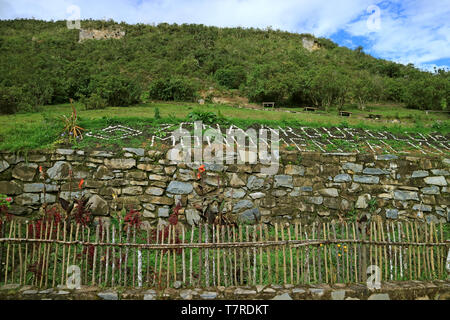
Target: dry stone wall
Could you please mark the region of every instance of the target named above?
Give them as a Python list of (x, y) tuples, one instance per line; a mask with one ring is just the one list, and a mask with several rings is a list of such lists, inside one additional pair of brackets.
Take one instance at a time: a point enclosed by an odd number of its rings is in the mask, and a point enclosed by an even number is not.
[(85, 40), (89, 40), (93, 39), (93, 40), (114, 39), (120, 39), (124, 37), (125, 35), (125, 31), (119, 30), (98, 30), (90, 29), (92, 30), (84, 29), (80, 29), (79, 36), (79, 42), (83, 42)]
[(326, 284), (310, 286), (306, 285), (295, 286), (291, 285), (274, 285), (266, 286), (262, 285), (243, 287), (180, 288), (152, 289), (139, 288), (122, 291), (112, 289), (105, 291), (97, 287), (82, 287), (78, 289), (69, 289), (65, 287), (50, 289), (40, 289), (35, 287), (12, 284), (0, 286), (0, 300), (251, 300), (255, 299), (270, 300), (450, 300), (450, 282), (441, 280), (431, 282), (417, 281), (405, 282), (387, 282), (382, 284), (380, 289), (373, 291), (369, 290), (365, 284), (335, 284), (330, 286)]
[[(246, 222), (283, 220), (291, 222), (348, 218), (363, 214), (377, 216), (381, 219), (417, 219), (429, 222), (444, 223), (450, 220), (449, 173), (450, 159), (434, 157), (420, 157), (389, 155), (309, 153), (286, 152), (281, 155), (280, 166), (277, 174), (272, 176), (261, 174), (261, 165), (257, 164), (206, 164), (202, 180), (197, 178), (198, 165), (190, 165), (169, 160), (165, 152), (150, 150), (126, 148), (116, 152), (96, 150), (87, 152), (69, 149), (36, 152), (21, 156), (5, 152), (0, 153), (0, 194), (6, 194), (14, 199), (10, 211), (15, 216), (30, 217), (37, 213), (43, 202), (54, 203), (58, 196), (67, 200), (84, 195), (89, 198), (92, 214), (106, 217), (116, 210), (130, 206), (142, 212), (146, 225), (166, 221), (177, 204), (181, 202), (180, 219), (190, 224), (200, 221), (200, 215), (207, 211), (213, 215), (221, 210), (230, 217)], [(80, 179), (85, 180), (79, 190)], [(39, 169), (45, 174), (43, 180)]]

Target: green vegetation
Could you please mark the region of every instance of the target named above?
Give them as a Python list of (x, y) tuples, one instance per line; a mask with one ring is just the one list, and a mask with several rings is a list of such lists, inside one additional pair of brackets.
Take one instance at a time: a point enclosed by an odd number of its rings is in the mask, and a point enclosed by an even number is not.
[(0, 45), (2, 56), (0, 63), (0, 112), (7, 114), (39, 110), (39, 106), (67, 103), (70, 98), (83, 103), (87, 109), (103, 109), (106, 105), (125, 107), (153, 99), (169, 101), (193, 101), (201, 96), (208, 102), (211, 98), (210, 87), (222, 94), (248, 98), (252, 102), (273, 101), (279, 106), (296, 107), (308, 105), (327, 110), (331, 108), (346, 109), (348, 105), (354, 105), (363, 110), (370, 103), (387, 102), (404, 103), (408, 108), (442, 110), (448, 110), (450, 91), (449, 71), (437, 70), (433, 73), (423, 72), (411, 65), (405, 66), (366, 55), (361, 48), (354, 50), (339, 46), (327, 39), (314, 39), (321, 48), (309, 53), (301, 44), (303, 38), (314, 38), (307, 34), (296, 34), (269, 29), (265, 30), (253, 29), (208, 27), (201, 25), (176, 25), (160, 24), (156, 26), (140, 24), (132, 25), (121, 23), (87, 20), (81, 22), (83, 29), (121, 29), (127, 33), (122, 39), (88, 40), (78, 43), (78, 30), (68, 29), (65, 21), (50, 22), (23, 19), (0, 21)]
[(188, 79), (175, 77), (173, 78), (158, 79), (150, 84), (149, 94), (149, 98), (157, 100), (170, 101), (193, 101), (196, 97), (196, 91), (195, 86), (192, 85)]
[[(256, 283), (269, 284), (284, 284), (286, 279), (288, 283), (316, 283), (331, 282), (358, 283), (357, 274), (361, 275), (361, 260), (356, 259), (362, 254), (361, 245), (349, 243), (336, 243), (293, 247), (289, 246), (269, 247), (260, 249), (244, 248), (219, 249), (215, 248), (200, 250), (200, 248), (169, 250), (139, 249), (135, 247), (104, 247), (84, 246), (79, 244), (70, 246), (71, 260), (80, 267), (83, 286), (93, 281), (101, 287), (110, 287), (114, 272), (115, 286), (131, 287), (137, 285), (139, 257), (141, 255), (141, 267), (144, 287), (165, 287), (174, 283), (174, 272), (178, 280), (183, 280), (183, 256), (185, 269), (184, 273), (188, 280), (185, 287), (205, 286), (207, 282), (205, 269), (208, 265), (209, 283), (212, 284), (213, 272), (217, 281), (217, 266), (220, 266), (221, 281), (219, 285), (224, 285), (226, 277), (229, 283), (236, 270), (236, 280), (244, 285), (251, 285), (255, 276)], [(168, 228), (158, 232), (135, 231), (133, 227), (129, 227), (129, 232), (116, 227), (115, 242), (120, 243), (152, 244), (161, 243), (163, 234), (167, 244)], [(295, 225), (291, 225), (276, 233), (271, 225), (264, 234), (265, 241), (282, 241), (282, 233), (287, 240), (288, 234), (292, 234), (292, 240), (324, 239), (324, 231), (320, 228), (316, 228), (314, 234), (309, 227), (305, 233), (296, 233)], [(53, 245), (49, 251), (48, 268), (44, 275), (48, 275), (48, 284), (65, 282), (65, 278), (62, 274), (63, 266), (67, 265), (68, 258), (59, 247), (58, 252)], [(434, 261), (436, 268), (432, 272), (426, 268), (419, 269), (416, 276), (413, 270), (413, 280), (431, 280), (442, 279), (446, 277), (445, 271), (441, 273), (437, 263), (438, 259), (442, 259), (442, 252), (437, 249), (429, 251), (425, 246), (417, 246), (417, 253)], [(381, 274), (384, 281), (387, 275), (397, 281), (409, 280), (409, 268), (401, 269), (393, 258), (389, 260), (388, 256), (382, 254)], [(255, 231), (256, 240), (253, 236), (253, 227), (249, 227), (248, 236), (246, 231), (247, 225), (242, 225), (224, 229), (224, 242), (239, 242), (239, 229), (242, 229), (242, 242), (261, 241), (259, 226)], [(184, 239), (180, 230), (172, 237), (174, 243), (190, 242), (192, 231), (194, 242), (207, 243), (204, 226), (200, 235), (198, 227), (193, 230), (189, 227), (185, 228)], [(33, 260), (30, 250), (24, 258), (28, 267), (24, 280), (26, 284), (39, 283), (40, 275), (37, 271), (37, 255)], [(329, 238), (344, 239), (352, 239), (353, 224), (349, 224), (347, 228), (337, 223), (334, 231), (327, 231)], [(83, 228), (77, 234), (85, 242), (97, 243), (94, 226)], [(366, 246), (367, 260), (375, 256), (376, 250), (384, 249), (374, 246)], [(13, 283), (19, 282), (21, 273), (16, 271), (13, 276), (11, 272), (8, 279)], [(392, 239), (399, 239), (399, 228), (389, 232)], [(103, 225), (101, 231), (102, 238), (112, 237), (112, 232), (106, 233)], [(448, 224), (444, 224), (443, 239), (448, 238)], [(211, 241), (212, 230), (210, 225), (207, 238)], [(25, 224), (21, 225), (21, 235), (26, 233)], [(192, 260), (192, 269), (193, 283), (189, 284)], [(106, 265), (108, 265), (108, 282), (105, 281), (106, 273)], [(401, 234), (405, 237), (405, 228), (403, 224)], [(17, 255), (17, 246), (11, 248)], [(355, 258), (359, 270), (355, 270), (355, 262)], [(42, 250), (37, 245), (35, 250)], [(5, 280), (1, 276), (0, 283)], [(63, 228), (59, 226), (61, 234)]]
[[(66, 145), (68, 136), (61, 136), (65, 125), (61, 119), (73, 112), (67, 102), (73, 98), (77, 113), (77, 125), (87, 131), (98, 131), (109, 125), (120, 124), (146, 130), (164, 123), (201, 120), (207, 123), (234, 124), (245, 128), (257, 123), (275, 126), (349, 127), (376, 130), (388, 130), (395, 133), (412, 132), (426, 133), (434, 131), (444, 134), (450, 132), (449, 115), (441, 113), (425, 113), (419, 109), (447, 110), (449, 91), (448, 71), (438, 70), (433, 74), (419, 71), (410, 65), (406, 66), (374, 58), (358, 50), (341, 47), (326, 39), (315, 39), (321, 49), (310, 52), (302, 47), (302, 38), (313, 36), (270, 30), (207, 27), (202, 25), (136, 25), (118, 24), (111, 21), (82, 21), (83, 29), (108, 29), (121, 28), (127, 35), (121, 39), (89, 40), (78, 43), (78, 30), (68, 30), (64, 21), (13, 20), (0, 22), (0, 46), (2, 53), (0, 64), (0, 114), (0, 149), (20, 151)], [(245, 103), (249, 102), (275, 101), (282, 111), (302, 111), (304, 106), (317, 106), (321, 111), (313, 113), (291, 113), (235, 108)], [(136, 137), (124, 140), (104, 141), (105, 147), (125, 145), (146, 146), (148, 137)], [(357, 148), (365, 141), (336, 141), (329, 149), (338, 148), (348, 151)], [(82, 141), (72, 138), (73, 147), (94, 147), (99, 140), (85, 137)], [(367, 120), (368, 111), (382, 115), (382, 121)], [(344, 122), (337, 112), (343, 109), (353, 112)], [(409, 148), (400, 142), (391, 141), (396, 148)], [(193, 102), (202, 97), (207, 104), (200, 106)], [(213, 98), (224, 98), (221, 104), (212, 104)], [(314, 150), (318, 146), (309, 144)]]
[[(438, 115), (424, 115), (422, 111), (416, 110), (411, 110), (410, 114), (397, 106), (402, 125), (384, 121), (367, 120), (356, 116), (349, 118), (344, 122), (337, 114), (293, 113), (287, 117), (286, 113), (260, 110), (240, 109), (225, 105), (207, 105), (201, 106), (191, 103), (148, 103), (126, 108), (118, 107), (109, 107), (99, 110), (84, 109), (82, 103), (75, 103), (77, 121), (69, 121), (70, 126), (76, 125), (82, 128), (83, 140), (71, 138), (69, 131), (62, 137), (64, 127), (68, 124), (64, 119), (64, 115), (70, 120), (74, 119), (73, 111), (70, 104), (47, 106), (41, 107), (41, 112), (25, 113), (0, 116), (0, 150), (23, 151), (61, 146), (79, 148), (90, 148), (97, 147), (100, 142), (102, 148), (113, 149), (121, 146), (147, 147), (151, 142), (149, 138), (151, 134), (155, 134), (163, 123), (176, 125), (184, 121), (201, 121), (211, 124), (217, 123), (223, 126), (234, 124), (245, 129), (257, 123), (273, 127), (290, 127), (297, 128), (301, 126), (318, 127), (350, 127), (358, 129), (368, 129), (376, 131), (388, 131), (399, 134), (406, 132), (417, 133), (428, 133), (437, 131), (444, 135), (450, 132), (450, 120), (437, 122)], [(91, 131), (95, 133), (109, 126), (120, 124), (139, 130), (144, 131), (145, 135), (119, 140), (100, 140), (86, 136), (85, 133)], [(334, 144), (345, 151), (360, 150), (366, 141), (356, 136), (352, 141), (332, 139)], [(406, 150), (413, 148), (405, 142), (394, 140), (384, 141), (397, 150)], [(388, 116), (392, 109), (378, 106), (371, 106), (376, 112)], [(370, 144), (383, 146), (379, 140), (371, 139)], [(309, 149), (316, 150), (317, 146), (308, 140)], [(420, 124), (414, 121), (416, 114), (422, 116)], [(296, 150), (292, 145), (288, 150)], [(329, 145), (330, 151), (335, 146)]]
[(224, 68), (220, 69), (215, 72), (215, 78), (219, 84), (227, 88), (232, 89), (239, 89), (241, 85), (245, 83), (247, 75), (242, 67), (236, 66), (231, 66)]

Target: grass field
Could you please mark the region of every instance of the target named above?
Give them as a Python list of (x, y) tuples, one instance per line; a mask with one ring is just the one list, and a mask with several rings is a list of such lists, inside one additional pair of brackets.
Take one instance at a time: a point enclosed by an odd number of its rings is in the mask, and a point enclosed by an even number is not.
[[(79, 104), (75, 104), (79, 119), (79, 125), (88, 131), (103, 128), (113, 123), (126, 125), (137, 128), (147, 125), (157, 126), (162, 123), (177, 123), (188, 120), (189, 113), (199, 110), (203, 112), (211, 112), (230, 123), (245, 127), (255, 123), (261, 123), (274, 126), (300, 126), (323, 127), (344, 126), (375, 130), (387, 130), (395, 133), (410, 132), (419, 132), (423, 133), (436, 132), (446, 134), (450, 132), (450, 119), (447, 113), (433, 113), (427, 114), (423, 111), (407, 109), (398, 105), (368, 105), (369, 111), (359, 111), (356, 107), (346, 106), (344, 110), (353, 112), (351, 117), (339, 117), (337, 110), (332, 108), (327, 112), (321, 111), (313, 113), (304, 112), (300, 108), (280, 109), (275, 111), (238, 108), (226, 105), (218, 104), (200, 105), (192, 103), (175, 103), (153, 102), (130, 107), (112, 107), (101, 110), (86, 110)], [(69, 116), (71, 112), (70, 104), (43, 106), (39, 112), (0, 116), (0, 150), (25, 151), (33, 149), (50, 148), (55, 147), (62, 142), (59, 138), (63, 128), (61, 117), (65, 115)], [(135, 138), (125, 142), (129, 146), (141, 146), (146, 143), (142, 139)], [(81, 142), (77, 147), (95, 147), (92, 140)], [(382, 116), (381, 120), (366, 119), (369, 113), (378, 114)], [(159, 109), (160, 119), (155, 119), (155, 109)], [(293, 114), (282, 111), (297, 111)]]

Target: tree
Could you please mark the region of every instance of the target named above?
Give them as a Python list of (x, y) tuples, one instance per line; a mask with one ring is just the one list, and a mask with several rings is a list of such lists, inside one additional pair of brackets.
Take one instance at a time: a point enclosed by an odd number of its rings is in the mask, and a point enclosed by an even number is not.
[(404, 100), (408, 108), (411, 108), (425, 110), (429, 109), (436, 110), (442, 110), (447, 107), (449, 95), (449, 84), (448, 80), (437, 75), (429, 75), (427, 79), (411, 80), (406, 87), (404, 93)]
[(364, 71), (362, 71), (353, 79), (352, 84), (351, 93), (353, 98), (357, 101), (358, 107), (361, 110), (365, 110), (366, 104), (370, 100), (372, 93), (372, 85), (370, 77), (368, 73)]
[(19, 102), (20, 96), (22, 92), (20, 88), (14, 87), (15, 86), (11, 87), (0, 86), (0, 113), (5, 114), (13, 114), (17, 112), (19, 107)]
[(383, 93), (383, 100), (388, 101), (401, 102), (404, 94), (404, 87), (405, 85), (403, 79), (384, 78)]
[(292, 73), (283, 70), (283, 67), (276, 63), (257, 65), (250, 74), (246, 84), (246, 92), (250, 101), (257, 102), (271, 101), (281, 104), (285, 104), (290, 94), (293, 83), (289, 80)]
[(342, 107), (344, 103), (346, 94), (346, 83), (345, 77), (339, 69), (328, 66), (318, 67), (317, 71), (313, 72), (309, 88), (309, 94), (312, 100), (317, 107), (321, 107), (327, 110), (332, 105), (338, 105), (338, 107)]
[(158, 79), (154, 81), (150, 84), (149, 92), (149, 96), (151, 99), (167, 101), (193, 101), (197, 98), (196, 87), (192, 82), (185, 78), (177, 77), (172, 78), (166, 78)]
[(363, 53), (364, 53), (363, 48), (363, 46), (359, 45), (361, 46), (358, 46), (355, 48), (355, 52), (360, 55)]
[(89, 96), (96, 95), (107, 101), (108, 105), (113, 106), (121, 106), (125, 107), (139, 102), (140, 100), (141, 90), (139, 85), (133, 81), (121, 75), (113, 75), (104, 74), (93, 77), (88, 86)]
[(246, 73), (242, 66), (227, 66), (229, 67), (222, 68), (216, 71), (215, 78), (219, 84), (226, 87), (230, 89), (238, 89), (242, 83), (245, 83), (246, 79)]
[(80, 101), (85, 107), (86, 110), (92, 110), (105, 109), (108, 105), (108, 101), (96, 93), (94, 93), (88, 98), (84, 96), (81, 96)]

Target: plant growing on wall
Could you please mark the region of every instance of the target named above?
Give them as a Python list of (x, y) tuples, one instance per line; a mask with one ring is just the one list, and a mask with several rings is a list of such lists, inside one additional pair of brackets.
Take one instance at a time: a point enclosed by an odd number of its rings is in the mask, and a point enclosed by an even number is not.
[(135, 210), (132, 208), (130, 208), (128, 212), (126, 214), (123, 220), (125, 224), (125, 228), (131, 227), (138, 228), (142, 223), (141, 217), (141, 213), (139, 211)]
[[(77, 198), (68, 201), (62, 198), (61, 199), (58, 194), (58, 201), (62, 209), (66, 212), (65, 218), (67, 222), (73, 221), (84, 226), (88, 225), (92, 222), (91, 213), (87, 206), (88, 198), (84, 196)], [(85, 179), (81, 179), (78, 184), (78, 189), (80, 190), (83, 188), (84, 180)], [(71, 186), (71, 177), (69, 180), (70, 188), (70, 194), (72, 193)], [(72, 177), (72, 173), (70, 169), (69, 176)]]
[[(174, 235), (170, 234), (171, 238), (175, 240), (175, 244), (181, 243), (180, 236), (180, 230), (175, 226), (178, 226), (178, 218), (182, 205), (180, 201), (178, 201), (177, 206), (173, 209), (173, 213), (169, 217), (168, 222), (169, 220), (169, 225), (164, 226), (160, 229), (152, 229), (150, 241), (157, 244), (158, 238), (160, 242), (162, 238), (167, 239), (169, 238), (170, 229), (171, 225), (176, 227), (172, 229), (175, 233)], [(178, 254), (181, 254), (182, 250), (179, 248), (174, 251)], [(165, 250), (162, 251), (165, 252)]]
[[(206, 194), (209, 192), (207, 185), (205, 188), (204, 180), (206, 173), (206, 169), (204, 163), (198, 168), (197, 179), (201, 181), (201, 186), (195, 189), (198, 194), (203, 196), (203, 205), (195, 208), (201, 211), (200, 217), (209, 224), (214, 225), (233, 225), (235, 224), (233, 220), (225, 214), (223, 214), (226, 203), (223, 194), (223, 190), (216, 196), (211, 199), (207, 200)], [(217, 183), (218, 189), (221, 189), (221, 180), (227, 181), (227, 176), (224, 174), (217, 176)], [(231, 198), (233, 198), (233, 190), (231, 190)]]
[(369, 211), (371, 214), (375, 212), (377, 207), (377, 203), (376, 198), (372, 198), (368, 203), (369, 207)]
[(353, 208), (348, 212), (347, 217), (349, 221), (355, 222), (357, 219), (357, 210), (353, 205)]
[(12, 198), (7, 196), (7, 195), (0, 194), (0, 207), (3, 211), (4, 210), (10, 207), (10, 203), (12, 202)]
[(12, 198), (7, 196), (7, 195), (0, 194), (0, 231), (3, 221), (3, 216), (5, 216), (6, 220), (9, 221), (10, 221), (12, 217), (11, 216), (8, 212), (8, 210), (10, 207), (10, 203), (12, 202)]
[(180, 201), (179, 201), (174, 209), (172, 214), (170, 215), (168, 220), (171, 225), (177, 225), (178, 223), (178, 218), (179, 212), (182, 206)]
[(87, 207), (88, 198), (83, 197), (80, 199), (76, 199), (74, 200), (75, 206), (74, 204), (74, 209), (69, 215), (69, 220), (73, 220), (78, 224), (82, 224), (80, 225), (86, 226), (92, 221), (91, 217), (91, 213)]

